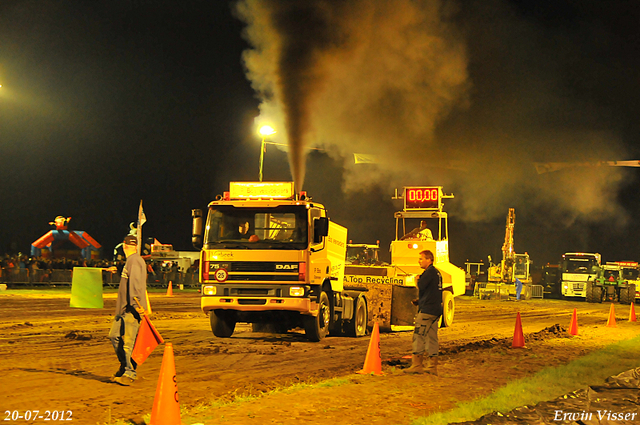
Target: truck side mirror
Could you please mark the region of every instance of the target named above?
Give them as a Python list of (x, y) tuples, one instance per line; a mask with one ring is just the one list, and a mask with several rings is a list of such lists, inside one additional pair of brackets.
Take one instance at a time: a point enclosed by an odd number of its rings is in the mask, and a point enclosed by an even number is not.
[(201, 209), (193, 209), (192, 212), (193, 225), (192, 226), (192, 243), (194, 247), (198, 250), (202, 248), (203, 244), (203, 219), (202, 217), (203, 213)]
[(328, 235), (329, 221), (327, 217), (322, 217), (314, 219), (314, 232), (313, 243), (322, 243), (322, 238)]

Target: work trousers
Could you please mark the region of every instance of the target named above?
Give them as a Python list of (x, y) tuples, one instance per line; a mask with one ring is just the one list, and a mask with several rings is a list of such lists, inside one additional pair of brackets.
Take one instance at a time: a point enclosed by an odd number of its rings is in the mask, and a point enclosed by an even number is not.
[(413, 343), (412, 347), (414, 355), (422, 355), (426, 350), (430, 357), (438, 355), (439, 349), (438, 334), (439, 316), (423, 313), (417, 313), (415, 320), (415, 327), (413, 337)]
[(140, 325), (140, 321), (130, 312), (126, 312), (123, 316), (115, 316), (112, 325), (109, 336), (120, 364), (120, 370), (124, 371), (123, 376), (127, 376), (134, 380), (137, 376), (136, 370), (137, 364), (131, 357)]

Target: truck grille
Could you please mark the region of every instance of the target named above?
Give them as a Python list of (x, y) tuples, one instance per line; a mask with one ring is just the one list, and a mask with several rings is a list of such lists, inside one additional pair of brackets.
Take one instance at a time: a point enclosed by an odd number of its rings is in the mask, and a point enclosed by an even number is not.
[(266, 299), (238, 299), (238, 303), (242, 305), (265, 305), (266, 303)]
[(264, 296), (268, 296), (269, 294), (269, 290), (267, 289), (253, 288), (238, 288), (235, 292), (236, 292), (236, 294), (241, 296), (244, 295)]
[(230, 274), (227, 279), (227, 282), (232, 281), (275, 281), (294, 282), (298, 282), (298, 274), (282, 275), (256, 275)]
[(226, 283), (247, 282), (298, 282), (304, 280), (304, 276), (299, 269), (301, 263), (295, 262), (254, 262), (240, 261), (236, 262), (231, 261), (227, 262), (209, 262), (209, 280), (214, 280), (214, 276), (218, 269), (225, 269), (228, 273)]
[[(297, 275), (298, 269), (298, 263), (294, 263), (256, 262), (230, 262), (230, 272), (283, 272), (281, 271), (295, 272)], [(276, 268), (276, 264), (279, 265), (285, 266), (288, 268), (278, 269)]]
[(581, 283), (574, 283), (573, 286), (573, 290), (576, 291), (582, 291), (584, 288), (584, 283), (579, 282)]

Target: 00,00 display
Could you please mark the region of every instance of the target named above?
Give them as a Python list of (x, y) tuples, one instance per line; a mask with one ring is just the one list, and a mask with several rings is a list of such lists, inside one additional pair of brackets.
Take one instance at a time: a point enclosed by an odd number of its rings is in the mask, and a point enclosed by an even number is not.
[(423, 187), (421, 188), (406, 188), (405, 195), (405, 207), (408, 209), (439, 209), (439, 187)]

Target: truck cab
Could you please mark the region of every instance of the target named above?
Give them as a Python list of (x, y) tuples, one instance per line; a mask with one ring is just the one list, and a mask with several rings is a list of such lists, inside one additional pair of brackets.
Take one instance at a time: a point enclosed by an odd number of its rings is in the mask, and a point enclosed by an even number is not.
[(563, 254), (560, 266), (560, 277), (561, 293), (562, 297), (576, 297), (585, 298), (588, 300), (592, 297), (587, 295), (588, 289), (594, 285), (588, 283), (595, 280), (601, 264), (601, 255), (597, 253), (571, 252)]

